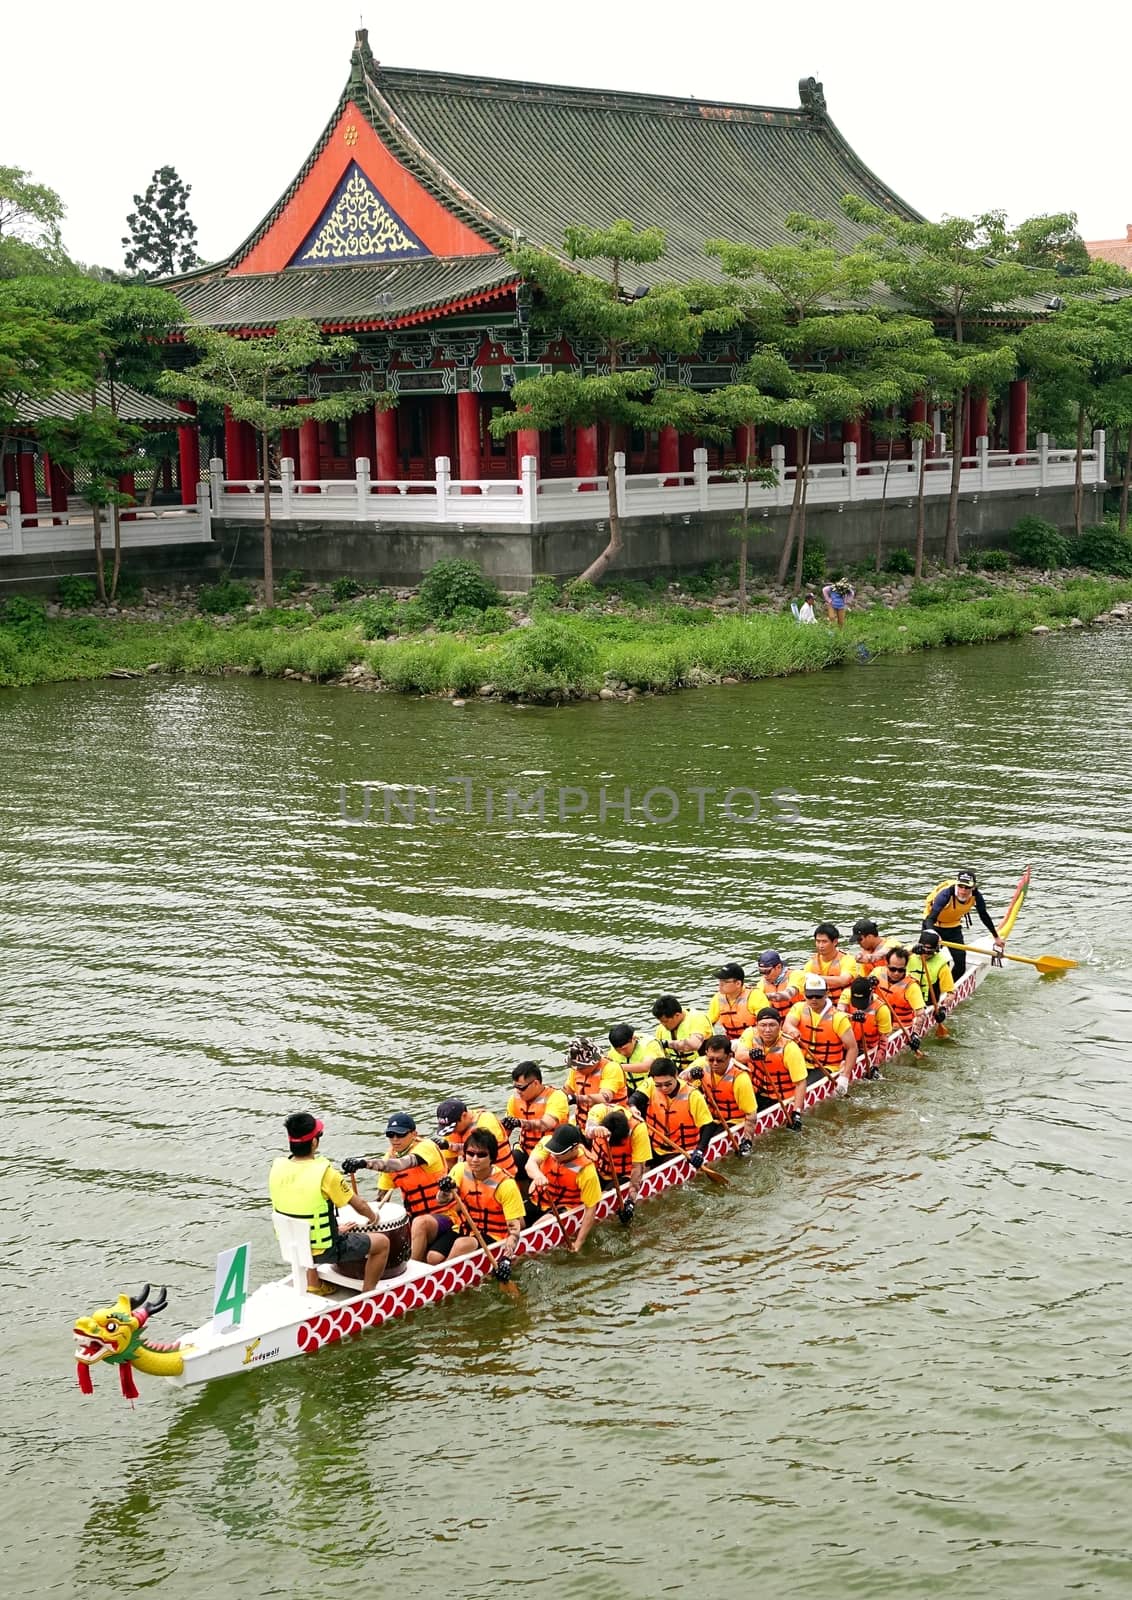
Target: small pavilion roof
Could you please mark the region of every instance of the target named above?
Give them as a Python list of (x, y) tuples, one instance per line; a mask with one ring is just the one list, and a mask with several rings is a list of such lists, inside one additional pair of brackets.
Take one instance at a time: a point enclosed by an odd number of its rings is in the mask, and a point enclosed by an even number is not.
[[(116, 382), (113, 387), (113, 401), (117, 414), (123, 421), (144, 425), (177, 425), (186, 422), (186, 416), (168, 401), (141, 392), (124, 383)], [(71, 392), (57, 392), (47, 397), (22, 399), (16, 406), (16, 421), (27, 425), (43, 419), (68, 420), (92, 408), (91, 390)], [(107, 383), (100, 383), (95, 387), (94, 398), (98, 406), (111, 408), (111, 386)]]

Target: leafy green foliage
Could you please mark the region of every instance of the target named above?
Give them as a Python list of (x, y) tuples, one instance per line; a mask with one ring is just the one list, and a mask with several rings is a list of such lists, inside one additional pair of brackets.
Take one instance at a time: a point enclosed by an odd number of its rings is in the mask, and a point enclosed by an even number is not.
[(1015, 558), (1009, 550), (997, 549), (988, 549), (974, 553), (970, 564), (974, 569), (990, 572), (1005, 572), (1011, 570), (1015, 563)]
[(213, 585), (202, 588), (198, 595), (197, 602), (200, 610), (209, 614), (229, 614), (243, 609), (252, 599), (252, 590), (248, 584), (239, 580), (225, 579)]
[(1009, 549), (1021, 565), (1041, 568), (1060, 568), (1069, 564), (1069, 543), (1054, 525), (1037, 516), (1025, 516), (1017, 520), (1008, 534)]
[(914, 556), (904, 547), (898, 547), (886, 553), (884, 570), (891, 574), (909, 576), (914, 572), (915, 566)]
[(804, 552), (801, 567), (801, 579), (803, 584), (816, 584), (822, 582), (826, 569), (826, 548), (823, 541), (812, 539), (808, 543)]
[(65, 208), (57, 192), (45, 185), (35, 183), (27, 171), (14, 166), (0, 165), (0, 278), (66, 271), (70, 266), (62, 243), (61, 226)]
[(1072, 563), (1094, 571), (1132, 578), (1132, 540), (1111, 522), (1087, 528), (1070, 546)]
[(468, 559), (452, 558), (439, 560), (426, 574), (419, 588), (419, 601), (429, 616), (437, 620), (450, 617), (459, 610), (483, 611), (500, 603), (500, 594), (495, 584), (486, 578), (478, 566)]
[(289, 569), (284, 575), (278, 587), (281, 595), (288, 598), (295, 596), (303, 588), (305, 580), (303, 571), (299, 569)]
[(97, 591), (95, 581), (91, 578), (75, 575), (67, 575), (60, 579), (58, 585), (58, 595), (61, 604), (70, 609), (86, 609), (94, 605)]
[(341, 603), (354, 598), (363, 592), (363, 587), (357, 580), (349, 576), (343, 576), (334, 580), (331, 585), (331, 592), (335, 601)]
[(506, 692), (544, 695), (579, 687), (591, 687), (597, 680), (600, 663), (598, 647), (586, 633), (564, 621), (540, 620), (506, 640), (500, 652), (495, 682)]
[(47, 630), (47, 620), (45, 603), (37, 595), (12, 595), (4, 604), (0, 616), (0, 625), (23, 642), (30, 642), (45, 637)]
[(200, 262), (196, 250), (197, 229), (188, 212), (188, 201), (192, 187), (182, 182), (174, 167), (166, 165), (155, 170), (143, 195), (133, 195), (135, 209), (126, 218), (129, 234), (120, 241), (125, 246), (124, 263), (127, 270), (147, 279), (173, 276), (189, 270)]

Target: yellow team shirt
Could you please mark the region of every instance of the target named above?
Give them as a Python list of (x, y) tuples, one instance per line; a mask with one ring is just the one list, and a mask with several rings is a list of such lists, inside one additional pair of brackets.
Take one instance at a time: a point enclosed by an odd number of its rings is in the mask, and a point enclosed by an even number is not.
[[(483, 1109), (477, 1116), (472, 1128), (468, 1130), (469, 1134), (477, 1130), (491, 1132), (496, 1139), (499, 1149), (504, 1152), (509, 1144), (509, 1136), (496, 1114)], [(442, 1151), (450, 1168), (461, 1158), (456, 1150), (447, 1148)], [(465, 1133), (464, 1140), (469, 1136)]]
[(935, 994), (940, 998), (953, 992), (955, 985), (951, 965), (945, 958), (941, 958), (938, 972), (932, 978), (930, 966), (926, 971), (923, 958), (914, 954), (910, 954), (908, 965), (909, 974), (917, 983), (923, 992), (927, 991), (929, 983), (934, 987)]
[[(495, 1196), (503, 1211), (505, 1219), (509, 1222), (523, 1219), (525, 1215), (525, 1204), (517, 1184), (513, 1179), (505, 1176), (495, 1189)], [(451, 1177), (458, 1187), (466, 1172), (466, 1163), (460, 1160), (452, 1170)]]
[[(747, 1068), (741, 1066), (731, 1084), (738, 1111), (745, 1116), (755, 1112), (756, 1106), (753, 1085)], [(704, 1081), (710, 1089), (713, 1096), (716, 1096), (716, 1086), (714, 1078), (705, 1064)]]
[[(596, 1163), (587, 1161), (577, 1171), (581, 1204), (585, 1207), (596, 1206), (601, 1199), (602, 1193)], [(532, 1153), (541, 1168), (546, 1157), (549, 1135), (538, 1143)]]
[(818, 975), (825, 977), (830, 976), (835, 963), (838, 967), (838, 972), (833, 974), (835, 978), (849, 980), (862, 974), (854, 957), (843, 951), (829, 961), (824, 961), (815, 953), (808, 960), (803, 970), (803, 974)]
[[(719, 1022), (724, 1006), (724, 997), (717, 991), (710, 999), (706, 1015), (713, 1031), (716, 1031), (716, 1026)], [(754, 986), (750, 986), (742, 991), (736, 1002), (727, 1002), (728, 1007), (746, 1005), (747, 1009), (751, 1010), (752, 997), (755, 991)]]
[(321, 1181), (321, 1192), (330, 1203), (337, 1208), (344, 1207), (352, 1201), (355, 1192), (351, 1180), (331, 1165), (326, 1168)]
[[(624, 1098), (629, 1090), (624, 1066), (619, 1066), (616, 1060), (607, 1057), (601, 1062), (602, 1070), (597, 1092), (608, 1092), (615, 1096)], [(577, 1074), (575, 1068), (571, 1067), (567, 1071), (564, 1087), (567, 1092), (577, 1094)]]
[(712, 1024), (707, 1015), (696, 1012), (686, 1012), (684, 1018), (678, 1025), (674, 1033), (662, 1024), (658, 1023), (654, 1036), (661, 1047), (668, 1043), (686, 1040), (693, 1034), (698, 1034), (706, 1039), (713, 1031)]
[[(420, 1136), (410, 1151), (403, 1152), (420, 1158), (419, 1164), (423, 1164), (429, 1174), (439, 1179), (447, 1173), (447, 1165), (443, 1153), (432, 1140)], [(383, 1172), (378, 1175), (378, 1190), (384, 1192), (391, 1191), (396, 1187), (395, 1180), (397, 1174)], [(386, 1153), (386, 1158), (393, 1158), (392, 1147)]]
[[(808, 1010), (810, 1014), (808, 1025), (811, 1029), (816, 1029), (823, 1020), (822, 1008), (815, 1009), (804, 1001), (800, 1001), (791, 1007), (785, 1020), (797, 1027), (802, 1019), (804, 1012)], [(852, 1035), (852, 1025), (846, 1013), (833, 1004), (825, 1019), (830, 1022), (839, 1037), (844, 1038), (847, 1033)]]
[[(805, 1081), (807, 1074), (807, 1066), (801, 1048), (796, 1041), (784, 1038), (780, 1035), (778, 1040), (772, 1048), (772, 1052), (782, 1051), (784, 1064), (789, 1072), (792, 1082), (796, 1084)], [(744, 1031), (737, 1043), (743, 1045), (749, 1052), (758, 1049), (766, 1050), (754, 1026), (753, 1026)], [(756, 1063), (752, 1061), (745, 1069), (753, 1079)]]
[[(562, 1090), (552, 1089), (541, 1113), (542, 1117), (549, 1116), (556, 1118), (557, 1125), (566, 1122), (570, 1119), (570, 1110), (566, 1095)], [(506, 1114), (524, 1120), (534, 1120), (532, 1113), (516, 1090), (508, 1098)]]
[[(892, 1013), (888, 1005), (882, 1002), (878, 1004), (873, 1015), (878, 1034), (883, 1037), (893, 1031), (894, 1023)], [(847, 990), (838, 1003), (838, 1007), (847, 1015), (857, 1009), (869, 1009), (855, 1007)]]
[[(652, 1159), (653, 1152), (650, 1138), (645, 1124), (642, 1119), (640, 1122), (630, 1122), (630, 1159), (633, 1164), (645, 1164)], [(601, 1104), (591, 1108), (588, 1121), (600, 1125), (611, 1111), (618, 1108)]]

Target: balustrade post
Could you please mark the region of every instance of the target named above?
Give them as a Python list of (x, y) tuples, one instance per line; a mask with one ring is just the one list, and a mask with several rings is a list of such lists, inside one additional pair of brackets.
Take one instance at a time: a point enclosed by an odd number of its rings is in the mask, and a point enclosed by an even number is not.
[(526, 524), (537, 524), (539, 520), (538, 481), (538, 458), (526, 453), (521, 459), (521, 491), (524, 502), (525, 519)]
[(435, 459), (436, 505), (435, 517), (438, 522), (446, 522), (448, 518), (448, 504), (451, 476), (451, 464), (449, 456), (441, 455)]
[(626, 460), (624, 452), (618, 451), (614, 456), (615, 488), (616, 503), (619, 515), (623, 517), (626, 513)]
[(781, 444), (777, 444), (771, 447), (770, 455), (772, 467), (776, 475), (775, 498), (776, 505), (787, 504), (786, 482), (785, 447)]
[(847, 488), (847, 498), (851, 501), (858, 499), (857, 468), (857, 458), (858, 446), (854, 441), (844, 443), (843, 452), (844, 471), (848, 481)]
[(23, 530), (23, 513), (17, 488), (14, 484), (7, 489), (8, 522), (12, 537), (12, 555), (20, 555), (24, 553)]
[(224, 495), (224, 461), (220, 458), (211, 458), (209, 462), (209, 476), (213, 510), (215, 515), (220, 512)]
[(293, 505), (295, 474), (295, 464), (293, 458), (289, 456), (283, 456), (280, 461), (280, 482), (281, 490), (279, 511), (282, 518), (291, 518), (294, 514)]
[(920, 477), (922, 468), (921, 464), (925, 448), (925, 440), (915, 438), (912, 442), (912, 453), (913, 481), (918, 492)]
[(989, 488), (989, 438), (981, 433), (976, 440), (976, 453), (980, 488)]
[(1093, 434), (1093, 445), (1096, 453), (1094, 482), (1099, 485), (1105, 483), (1105, 462), (1106, 434), (1104, 429), (1096, 429)]
[(357, 500), (357, 514), (360, 521), (367, 521), (370, 510), (370, 460), (365, 457), (356, 457), (355, 462), (356, 494)]
[(203, 540), (212, 540), (211, 523), (211, 506), (209, 485), (198, 481), (196, 495), (196, 507), (200, 522)]
[(703, 447), (695, 447), (693, 454), (693, 468), (694, 482), (697, 492), (697, 503), (700, 510), (705, 511), (709, 509), (709, 496), (707, 450)]
[[(1037, 447), (1039, 470), (1039, 483), (1041, 487), (1047, 486), (1049, 479), (1049, 463), (1048, 459), (1049, 443), (1048, 433), (1040, 433), (1037, 438)], [(1011, 467), (1015, 465), (1014, 457), (1011, 457)]]

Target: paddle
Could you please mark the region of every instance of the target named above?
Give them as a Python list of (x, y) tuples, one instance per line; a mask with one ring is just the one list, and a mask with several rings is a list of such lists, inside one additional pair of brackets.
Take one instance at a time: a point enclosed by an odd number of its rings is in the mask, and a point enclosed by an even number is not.
[[(687, 1158), (689, 1153), (666, 1136), (650, 1128), (650, 1136), (654, 1144), (659, 1144), (663, 1150)], [(723, 1186), (730, 1187), (730, 1181), (726, 1176), (709, 1165), (705, 1164), (698, 1169), (693, 1169), (693, 1176), (701, 1173), (717, 1184)]]
[[(623, 1214), (625, 1202), (622, 1187), (612, 1152), (606, 1145), (604, 1141), (598, 1141), (597, 1162), (600, 1172), (602, 1169), (602, 1157), (607, 1164), (607, 1175), (612, 1181), (616, 1198), (618, 1216), (624, 1226), (628, 1226), (628, 1222)], [(630, 1129), (630, 1141), (632, 1138), (632, 1129)]]
[(709, 1109), (714, 1120), (720, 1124), (727, 1135), (731, 1152), (737, 1154), (741, 1140), (740, 1131), (732, 1129), (721, 1113), (713, 1092), (707, 1083), (707, 1070), (703, 1069), (699, 1078), (694, 1080), (703, 1093)]
[(509, 1276), (501, 1277), (500, 1272), (503, 1262), (494, 1256), (490, 1246), (460, 1194), (457, 1188), (451, 1195), (452, 1202), (456, 1205), (477, 1243), (491, 1264), (492, 1275), (502, 1290), (512, 1298), (521, 1298), (521, 1291)]
[(548, 1183), (546, 1187), (547, 1191), (546, 1197), (549, 1201), (552, 1213), (562, 1233), (564, 1243), (569, 1244), (570, 1238), (560, 1207), (554, 1194)]
[[(1004, 959), (1030, 965), (1043, 974), (1049, 974), (1062, 972), (1077, 968), (1079, 963), (1069, 959), (1047, 954), (1034, 958), (1016, 955), (1001, 950), (1000, 956)], [(970, 953), (984, 955), (988, 953), (984, 948), (970, 946), (949, 941), (942, 941), (948, 948), (963, 950)]]

